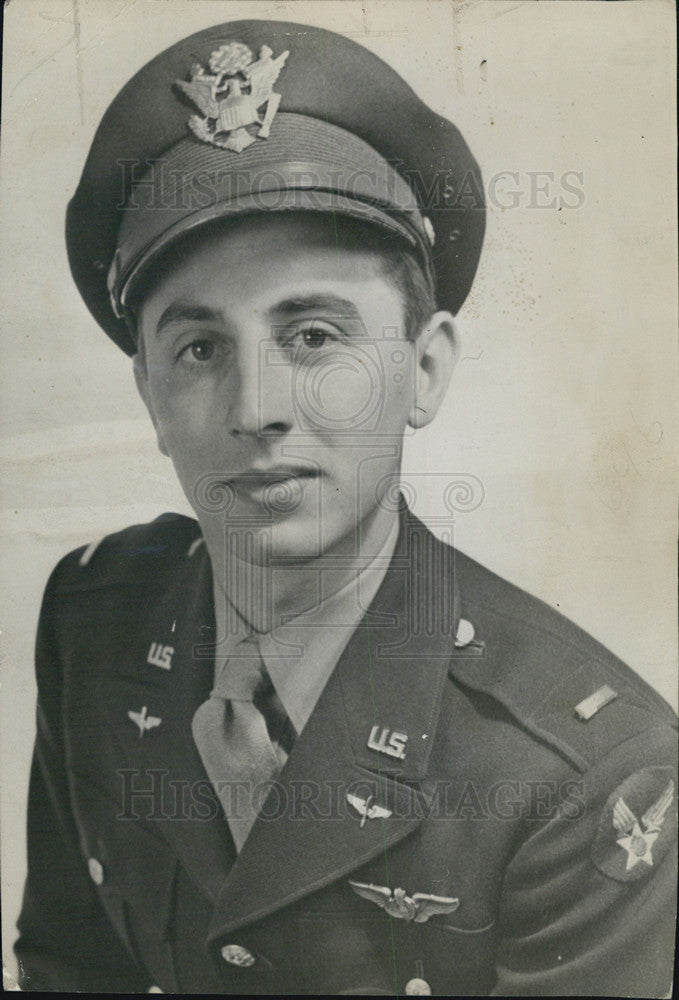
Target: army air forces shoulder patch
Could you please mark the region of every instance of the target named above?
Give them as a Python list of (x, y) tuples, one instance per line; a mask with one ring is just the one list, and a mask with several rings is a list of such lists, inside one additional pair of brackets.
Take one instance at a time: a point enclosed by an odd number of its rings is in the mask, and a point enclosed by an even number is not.
[(610, 795), (603, 809), (592, 849), (592, 859), (597, 868), (606, 875), (620, 882), (634, 881), (649, 875), (658, 868), (675, 841), (677, 824), (677, 787), (675, 777), (670, 769), (665, 767), (651, 767), (632, 774)]

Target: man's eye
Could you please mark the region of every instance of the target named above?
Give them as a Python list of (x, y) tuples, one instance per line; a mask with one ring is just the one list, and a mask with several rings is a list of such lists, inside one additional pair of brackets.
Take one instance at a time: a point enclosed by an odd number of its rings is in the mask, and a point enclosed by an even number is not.
[(179, 357), (200, 362), (204, 362), (210, 360), (214, 354), (215, 346), (213, 341), (206, 339), (198, 339), (185, 346), (180, 353)]
[(339, 332), (323, 325), (314, 324), (306, 326), (297, 329), (292, 340), (302, 344), (304, 346), (313, 349), (317, 349), (325, 346), (328, 342), (337, 341), (341, 339)]

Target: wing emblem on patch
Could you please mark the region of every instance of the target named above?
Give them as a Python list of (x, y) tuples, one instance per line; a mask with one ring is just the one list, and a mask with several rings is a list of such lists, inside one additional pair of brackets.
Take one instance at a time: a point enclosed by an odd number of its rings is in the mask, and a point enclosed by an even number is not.
[(591, 859), (600, 872), (616, 881), (627, 882), (650, 877), (668, 862), (670, 854), (676, 846), (677, 802), (677, 779), (673, 768), (666, 766), (651, 766), (630, 775), (612, 791), (602, 809), (591, 849)]
[(627, 852), (626, 869), (628, 871), (642, 862), (651, 867), (653, 866), (652, 848), (662, 829), (666, 813), (674, 797), (674, 782), (670, 781), (658, 799), (648, 808), (639, 821), (622, 797), (618, 798), (613, 810), (613, 825), (622, 836), (618, 837), (617, 844)]

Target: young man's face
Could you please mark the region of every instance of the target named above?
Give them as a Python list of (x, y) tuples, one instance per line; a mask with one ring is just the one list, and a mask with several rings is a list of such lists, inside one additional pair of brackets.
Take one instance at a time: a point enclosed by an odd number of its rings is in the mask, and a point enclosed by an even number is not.
[[(418, 346), (406, 338), (401, 293), (372, 253), (353, 246), (337, 246), (330, 218), (307, 213), (249, 216), (222, 230), (201, 235), (146, 296), (139, 312), (139, 334), (144, 340), (147, 374), (138, 374), (138, 382), (157, 429), (161, 449), (171, 457), (181, 484), (209, 540), (223, 530), (226, 517), (231, 532), (239, 528), (268, 539), (275, 557), (310, 560), (347, 540), (360, 544), (361, 525), (368, 525), (380, 511), (380, 500), (400, 468), (403, 434), (416, 409)], [(218, 501), (231, 496), (234, 501), (227, 515)]]

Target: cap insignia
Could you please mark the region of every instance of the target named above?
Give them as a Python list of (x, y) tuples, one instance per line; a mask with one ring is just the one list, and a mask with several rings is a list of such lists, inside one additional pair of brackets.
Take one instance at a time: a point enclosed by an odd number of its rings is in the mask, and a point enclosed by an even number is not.
[[(187, 124), (198, 140), (239, 153), (253, 143), (256, 138), (267, 139), (282, 95), (273, 91), (273, 87), (289, 55), (288, 49), (274, 59), (272, 49), (265, 45), (260, 48), (258, 60), (254, 62), (252, 50), (243, 43), (233, 41), (224, 44), (211, 53), (208, 72), (198, 63), (192, 64), (190, 81), (177, 80), (176, 84), (202, 114), (192, 114)], [(259, 113), (264, 106), (264, 115)]]

